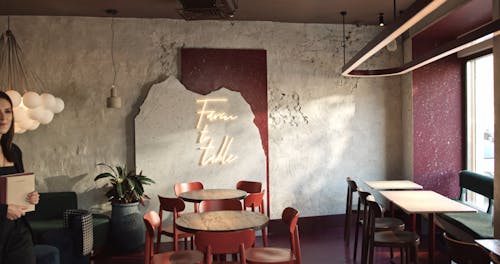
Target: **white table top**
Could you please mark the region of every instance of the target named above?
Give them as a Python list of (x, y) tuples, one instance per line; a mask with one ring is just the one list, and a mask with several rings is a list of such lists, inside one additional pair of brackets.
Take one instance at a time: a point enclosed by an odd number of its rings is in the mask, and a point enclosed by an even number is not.
[(468, 206), (448, 198), (433, 191), (423, 190), (419, 190), (417, 191), (381, 191), (380, 194), (395, 204), (409, 214), (416, 213), (439, 213), (462, 212), (472, 212), (477, 213), (477, 210)]
[(370, 188), (378, 190), (414, 190), (423, 189), (423, 186), (420, 185), (412, 181), (406, 180), (387, 180), (385, 181), (365, 181), (365, 182)]
[(500, 239), (477, 239), (474, 241), (484, 248), (493, 253), (500, 256)]

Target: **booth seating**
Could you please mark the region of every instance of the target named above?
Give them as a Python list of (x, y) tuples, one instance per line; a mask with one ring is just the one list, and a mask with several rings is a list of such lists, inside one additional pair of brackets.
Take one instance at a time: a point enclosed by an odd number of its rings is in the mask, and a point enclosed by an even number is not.
[[(34, 212), (27, 213), (27, 219), (32, 229), (35, 243), (45, 242), (44, 239), (44, 234), (49, 231), (62, 230), (64, 229), (64, 213), (69, 210), (78, 209), (77, 197), (75, 192), (50, 192), (48, 193), (40, 193), (40, 201)], [(101, 214), (92, 214), (93, 234), (93, 249), (102, 249), (107, 243), (110, 227), (110, 219), (108, 216)]]
[(489, 199), (488, 207), (485, 212), (478, 209), (478, 213), (450, 213), (438, 214), (436, 218), (437, 224), (447, 232), (459, 240), (471, 242), (475, 239), (486, 238), (493, 238), (493, 192), (494, 188), (493, 177), (466, 170), (464, 170), (459, 173), (459, 177), (461, 191), (459, 200), (461, 201), (465, 200), (466, 190), (472, 191)]

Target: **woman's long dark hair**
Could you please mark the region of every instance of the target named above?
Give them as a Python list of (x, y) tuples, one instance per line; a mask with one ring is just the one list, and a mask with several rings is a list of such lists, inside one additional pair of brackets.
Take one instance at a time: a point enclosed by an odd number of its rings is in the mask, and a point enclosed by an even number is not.
[(2, 134), (0, 142), (1, 146), (4, 156), (9, 162), (13, 162), (12, 151), (11, 152), (12, 147), (12, 143), (14, 135), (14, 121), (13, 106), (12, 102), (10, 98), (5, 92), (1, 91), (0, 92), (0, 99), (4, 99), (8, 101), (11, 107), (12, 115), (12, 119), (10, 127), (6, 134)]

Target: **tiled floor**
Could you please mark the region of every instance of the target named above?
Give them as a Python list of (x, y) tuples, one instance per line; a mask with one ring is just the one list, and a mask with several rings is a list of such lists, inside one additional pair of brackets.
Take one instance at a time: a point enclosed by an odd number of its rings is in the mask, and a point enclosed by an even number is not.
[[(343, 225), (323, 228), (319, 226), (305, 230), (300, 230), (300, 239), (302, 250), (302, 259), (304, 264), (328, 264), (332, 263), (337, 264), (347, 264), (360, 263), (360, 253), (355, 263), (352, 259), (353, 249), (353, 242), (354, 230), (352, 230), (351, 241), (351, 246), (345, 246), (343, 238)], [(94, 264), (123, 263), (143, 263), (143, 258), (141, 253), (120, 256), (102, 256), (94, 260)], [(288, 247), (288, 235), (279, 235), (275, 234), (271, 231), (269, 235), (269, 242), (270, 246), (275, 246)], [(436, 258), (434, 263), (438, 264), (445, 263), (449, 263), (448, 259), (443, 251), (442, 241), (437, 239), (437, 247)], [(377, 249), (375, 256), (375, 263), (391, 263), (389, 255), (389, 250), (383, 249)], [(427, 252), (425, 242), (427, 238), (423, 237), (421, 240), (425, 243), (419, 249), (419, 263), (428, 263), (427, 258)], [(392, 263), (400, 263), (399, 254), (396, 249), (395, 258)], [(261, 238), (257, 238), (257, 244), (261, 242)]]

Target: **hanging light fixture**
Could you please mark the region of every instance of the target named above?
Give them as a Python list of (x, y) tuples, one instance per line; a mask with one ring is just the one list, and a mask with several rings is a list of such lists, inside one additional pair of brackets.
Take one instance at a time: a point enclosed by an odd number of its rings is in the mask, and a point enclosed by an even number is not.
[(122, 103), (121, 99), (122, 98), (118, 96), (116, 87), (115, 83), (116, 79), (116, 70), (114, 58), (114, 17), (117, 13), (117, 10), (113, 9), (109, 9), (105, 11), (112, 16), (111, 19), (111, 58), (113, 70), (113, 80), (110, 91), (110, 97), (107, 98), (107, 107), (110, 108), (121, 108)]
[[(397, 37), (390, 42), (388, 43), (386, 47), (388, 51), (392, 52), (396, 51), (398, 47), (397, 46)], [(397, 18), (396, 13), (396, 0), (394, 0), (393, 3), (393, 16), (394, 20), (393, 23), (396, 23)]]
[(345, 26), (345, 17), (347, 13), (346, 11), (341, 11), (340, 13), (342, 16), (342, 23), (343, 29), (342, 40), (341, 44), (343, 49), (343, 60), (345, 66), (346, 60), (346, 43)]
[(384, 13), (379, 13), (379, 26), (382, 27), (385, 25), (384, 20)]
[(29, 130), (35, 130), (41, 124), (48, 124), (53, 120), (54, 114), (59, 113), (64, 109), (64, 103), (62, 99), (45, 92), (40, 94), (32, 90), (43, 90), (42, 82), (35, 73), (29, 70), (23, 57), (22, 50), (10, 28), (10, 18), (8, 15), (7, 31), (3, 33), (0, 38), (0, 89), (6, 92), (12, 100), (15, 119), (14, 129), (16, 133), (23, 133)]

